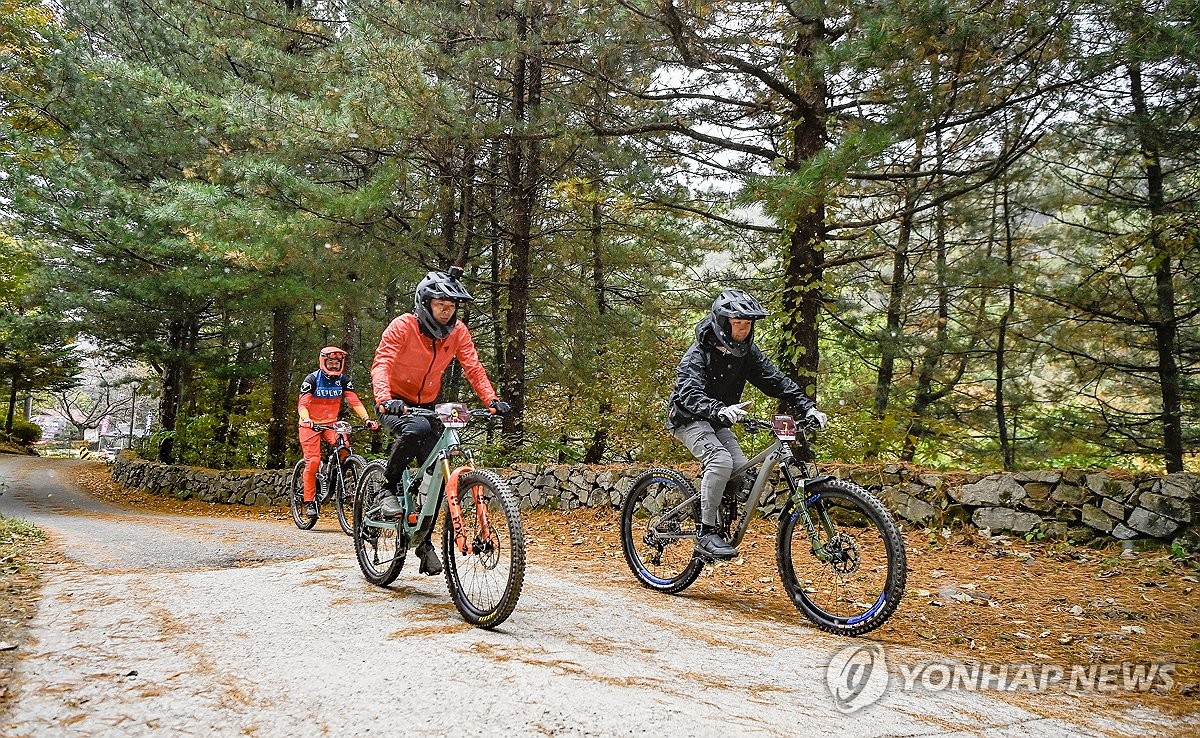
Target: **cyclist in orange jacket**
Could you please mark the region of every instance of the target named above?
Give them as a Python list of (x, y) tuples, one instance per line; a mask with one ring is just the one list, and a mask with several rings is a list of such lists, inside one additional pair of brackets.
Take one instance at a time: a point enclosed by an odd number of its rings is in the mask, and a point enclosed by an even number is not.
[(313, 424), (326, 425), (338, 420), (343, 400), (349, 404), (359, 418), (372, 430), (377, 429), (380, 424), (370, 419), (366, 409), (354, 389), (348, 374), (344, 372), (347, 353), (339, 347), (330, 346), (322, 349), (319, 355), (318, 370), (307, 375), (301, 385), (298, 405), (299, 425), (299, 438), (305, 461), (303, 498), (307, 515), (311, 516), (317, 513), (315, 505), (316, 476), (320, 463), (320, 443), (322, 436), (330, 445), (336, 441), (337, 435), (333, 430), (316, 431)]
[[(443, 430), (442, 423), (428, 416), (407, 414), (410, 406), (432, 409), (439, 396), (443, 373), (456, 358), (480, 401), (496, 413), (507, 414), (511, 406), (499, 399), (478, 356), (469, 330), (457, 317), (459, 304), (474, 300), (459, 280), (463, 269), (453, 266), (448, 272), (429, 272), (416, 288), (413, 312), (396, 317), (386, 328), (377, 347), (371, 368), (372, 388), (383, 428), (395, 436), (385, 473), (388, 495), (381, 501), (383, 515), (394, 518), (404, 512), (395, 494), (403, 471), (414, 458), (424, 460), (432, 450)], [(436, 575), (443, 569), (428, 535), (416, 548), (422, 574)], [(417, 484), (423, 475), (418, 474), (414, 480)]]

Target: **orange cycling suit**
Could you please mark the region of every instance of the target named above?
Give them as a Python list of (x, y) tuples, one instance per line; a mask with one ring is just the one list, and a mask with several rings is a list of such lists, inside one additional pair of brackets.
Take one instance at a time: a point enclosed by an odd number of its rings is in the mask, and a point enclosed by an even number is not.
[(335, 443), (338, 434), (332, 430), (318, 431), (303, 425), (305, 421), (323, 425), (335, 422), (339, 416), (343, 400), (348, 403), (358, 416), (365, 421), (369, 418), (366, 409), (353, 388), (349, 375), (344, 373), (334, 376), (319, 370), (306, 376), (300, 388), (298, 411), (302, 424), (299, 431), (299, 438), (305, 461), (304, 488), (304, 502), (313, 502), (315, 498), (316, 476), (320, 463), (320, 441), (322, 437), (330, 444)]

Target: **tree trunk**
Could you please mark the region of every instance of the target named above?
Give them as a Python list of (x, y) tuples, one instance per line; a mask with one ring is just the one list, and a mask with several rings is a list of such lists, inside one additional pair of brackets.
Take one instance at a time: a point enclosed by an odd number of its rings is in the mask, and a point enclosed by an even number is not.
[[(591, 209), (590, 240), (592, 253), (592, 283), (596, 314), (603, 317), (607, 310), (605, 293), (603, 243), (603, 211), (600, 201), (600, 184), (597, 180), (593, 185), (594, 200)], [(584, 454), (583, 464), (600, 464), (604, 456), (610, 431), (610, 413), (614, 407), (606, 392), (598, 405), (598, 425)], [(606, 344), (602, 342), (597, 347), (597, 366), (601, 368), (605, 364)], [(607, 386), (608, 382), (603, 377), (597, 377), (597, 382), (603, 382), (602, 387)]]
[(176, 450), (175, 436), (177, 420), (182, 404), (182, 392), (184, 377), (184, 353), (188, 332), (187, 320), (175, 319), (168, 324), (167, 337), (168, 356), (163, 365), (162, 372), (162, 394), (159, 405), (160, 423), (164, 432), (164, 438), (159, 444), (157, 461), (168, 464), (174, 463)]
[(285, 463), (285, 455), (291, 410), (289, 406), (293, 398), (290, 383), (290, 372), (292, 356), (292, 342), (291, 309), (284, 306), (276, 306), (272, 312), (271, 356), (271, 415), (267, 430), (267, 468), (276, 469), (283, 468)]
[(11, 380), (8, 407), (6, 416), (5, 427), (5, 432), (11, 432), (15, 417), (16, 398), (18, 391), (18, 375), (14, 372)]
[(895, 363), (900, 351), (903, 330), (902, 323), (903, 302), (909, 265), (908, 254), (912, 230), (912, 216), (907, 214), (912, 202), (911, 194), (907, 193), (903, 201), (906, 214), (901, 219), (895, 252), (893, 256), (892, 272), (886, 316), (885, 334), (881, 338), (880, 345), (881, 357), (874, 394), (873, 412), (876, 418), (882, 419), (887, 410), (891, 388), (894, 377)]
[(513, 227), (511, 265), (511, 275), (508, 281), (509, 307), (505, 322), (507, 339), (503, 383), (505, 399), (510, 403), (512, 411), (504, 420), (504, 431), (508, 445), (513, 448), (523, 443), (526, 390), (525, 380), (530, 278), (530, 264), (534, 202), (540, 174), (539, 146), (535, 139), (524, 136), (520, 123), (529, 121), (540, 105), (541, 63), (537, 56), (527, 54), (524, 49), (533, 24), (533, 18), (524, 14), (517, 20), (517, 38), (522, 50), (515, 66), (513, 78), (513, 117), (517, 134), (510, 137), (507, 164), (512, 204)]
[(1178, 363), (1178, 323), (1170, 253), (1163, 241), (1161, 220), (1166, 213), (1163, 174), (1156, 132), (1148, 114), (1140, 63), (1129, 64), (1130, 92), (1139, 132), (1139, 141), (1142, 151), (1150, 217), (1149, 239), (1155, 268), (1156, 302), (1156, 319), (1154, 323), (1158, 370), (1162, 408), (1160, 416), (1163, 428), (1163, 455), (1166, 471), (1170, 473), (1183, 472), (1182, 414), (1180, 393), (1181, 379)]
[(1013, 236), (1011, 226), (1011, 215), (1009, 211), (1009, 194), (1006, 186), (1003, 194), (1000, 218), (1003, 217), (1006, 273), (1006, 288), (1007, 304), (998, 324), (995, 358), (995, 407), (1003, 469), (1007, 471), (1015, 467), (1015, 448), (1010, 437), (1006, 415), (1005, 396), (1006, 345), (1009, 323), (1015, 312), (1015, 302), (1016, 288), (1014, 276)]

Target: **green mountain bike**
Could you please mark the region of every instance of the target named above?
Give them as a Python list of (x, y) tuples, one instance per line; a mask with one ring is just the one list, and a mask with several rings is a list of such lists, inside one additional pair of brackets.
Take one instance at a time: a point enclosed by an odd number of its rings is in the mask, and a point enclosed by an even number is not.
[[(861, 635), (881, 626), (901, 603), (907, 576), (905, 546), (894, 517), (870, 492), (854, 483), (819, 474), (793, 452), (792, 444), (797, 438), (807, 453), (810, 425), (798, 427), (792, 416), (780, 415), (769, 421), (748, 418), (742, 422), (752, 433), (771, 430), (776, 440), (734, 473), (745, 475), (741, 492), (727, 491), (719, 509), (718, 522), (723, 536), (736, 547), (744, 537), (751, 513), (756, 509), (775, 469), (779, 470), (787, 490), (786, 504), (780, 515), (775, 558), (783, 586), (795, 606), (822, 630), (848, 636)], [(662, 593), (679, 593), (692, 584), (708, 561), (693, 547), (700, 518), (700, 498), (691, 482), (672, 469), (650, 469), (636, 478), (622, 506), (621, 541), (627, 563), (640, 584)]]
[[(492, 411), (443, 402), (431, 410), (410, 407), (409, 412), (437, 417), (445, 428), (437, 444), (417, 470), (430, 473), (428, 488), (422, 494), (413, 483), (415, 475), (406, 468), (397, 491), (404, 512), (392, 520), (382, 516), (381, 499), (388, 494), (385, 488), (386, 460), (371, 461), (363, 470), (353, 508), (353, 526), (356, 556), (365, 579), (374, 584), (385, 587), (397, 578), (411, 543), (421, 541), (433, 530), (441, 511), (445, 510), (441, 544), (444, 573), (451, 598), (464, 620), (480, 628), (493, 629), (505, 621), (515, 608), (523, 583), (526, 558), (524, 533), (516, 498), (505, 481), (493, 472), (474, 468), (472, 450), (463, 444), (458, 431), (475, 418), (494, 418)], [(452, 469), (451, 460), (464, 458), (465, 464)]]

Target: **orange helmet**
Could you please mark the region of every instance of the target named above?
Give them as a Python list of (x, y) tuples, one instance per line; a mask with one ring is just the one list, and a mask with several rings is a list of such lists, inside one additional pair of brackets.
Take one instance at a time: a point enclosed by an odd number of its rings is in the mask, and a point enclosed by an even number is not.
[(326, 375), (335, 377), (341, 375), (344, 369), (347, 352), (340, 348), (334, 346), (330, 346), (322, 349), (319, 356), (319, 367)]

